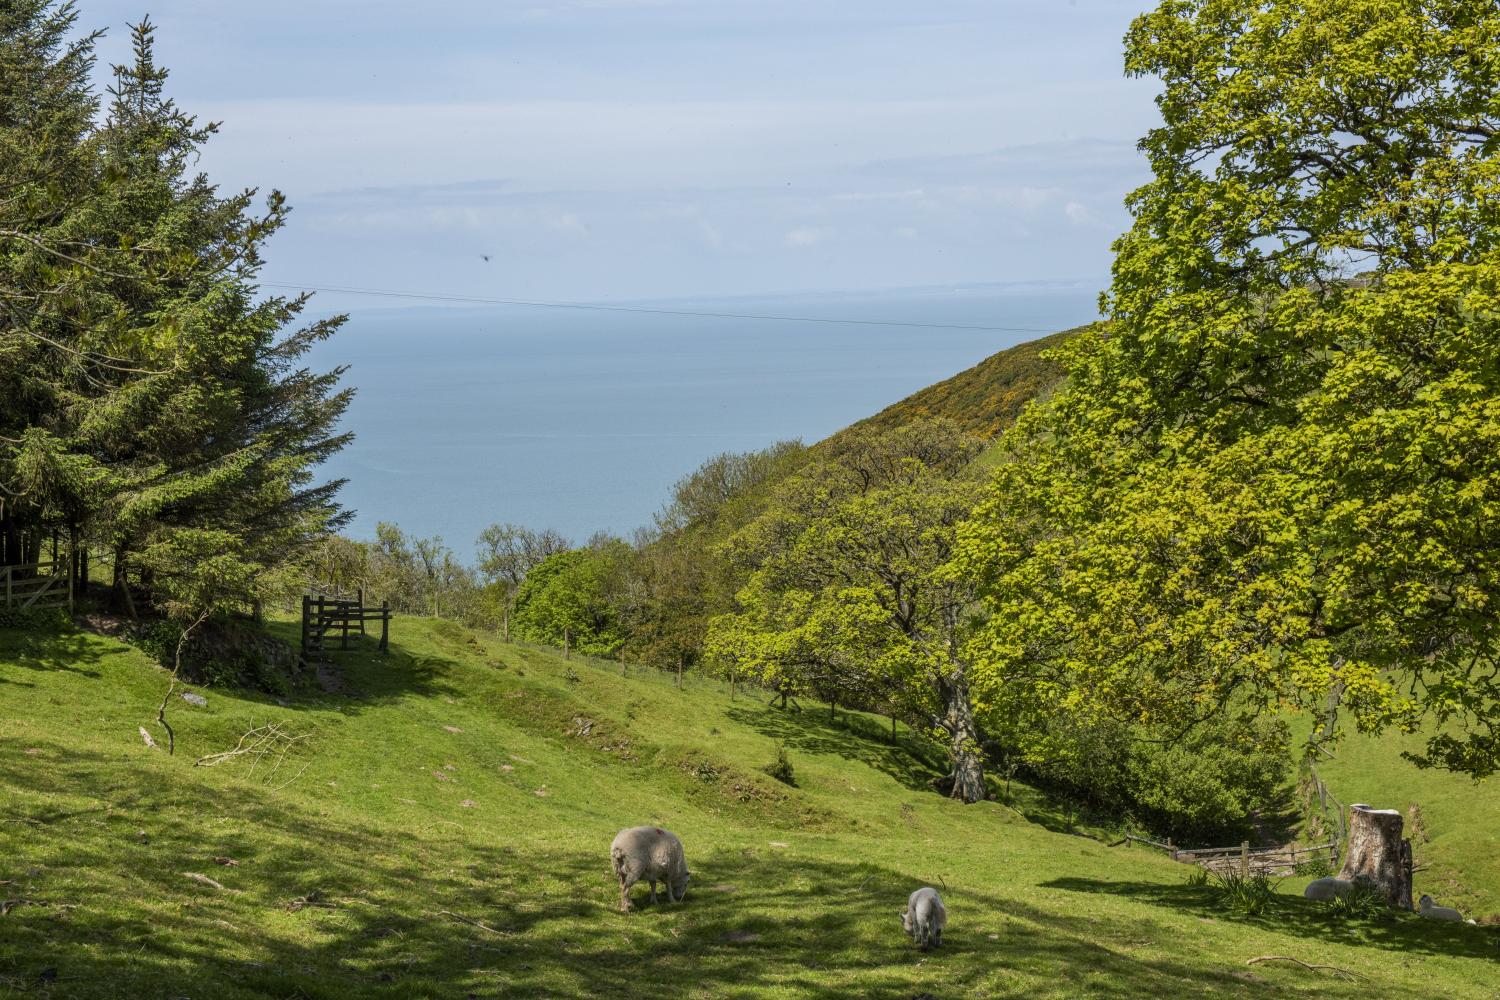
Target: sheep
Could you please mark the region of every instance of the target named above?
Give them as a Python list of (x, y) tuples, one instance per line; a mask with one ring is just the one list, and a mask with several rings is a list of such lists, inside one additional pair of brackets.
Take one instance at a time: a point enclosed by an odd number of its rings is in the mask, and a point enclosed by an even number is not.
[(907, 908), (900, 914), (903, 928), (923, 950), (940, 945), (943, 931), (946, 925), (946, 909), (937, 891), (931, 887), (923, 887), (916, 890), (910, 895)]
[(1464, 921), (1462, 915), (1455, 909), (1447, 907), (1437, 906), (1430, 895), (1423, 894), (1419, 902), (1419, 912), (1421, 916), (1430, 919), (1460, 922)]
[(629, 892), (638, 881), (647, 881), (651, 888), (650, 902), (657, 903), (656, 883), (662, 881), (670, 902), (679, 902), (684, 898), (691, 875), (687, 867), (682, 843), (676, 835), (659, 827), (644, 826), (621, 830), (613, 840), (610, 851), (613, 870), (619, 881), (621, 893), (620, 910), (625, 913), (631, 909)]
[(1355, 883), (1351, 880), (1334, 877), (1324, 877), (1313, 880), (1304, 890), (1304, 897), (1316, 900), (1328, 900), (1345, 897), (1353, 890)]

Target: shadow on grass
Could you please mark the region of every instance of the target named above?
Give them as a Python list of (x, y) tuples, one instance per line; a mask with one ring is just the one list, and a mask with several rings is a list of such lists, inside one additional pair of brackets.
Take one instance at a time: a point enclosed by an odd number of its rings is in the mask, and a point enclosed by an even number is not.
[[(0, 658), (6, 665), (37, 671), (62, 671), (92, 678), (100, 676), (97, 672), (75, 665), (90, 658), (93, 654), (83, 633), (50, 625), (45, 627), (32, 627), (17, 629), (0, 629)], [(0, 675), (0, 682), (31, 686), (28, 682), (22, 682)]]
[(888, 733), (875, 724), (856, 716), (845, 715), (843, 721), (834, 721), (817, 712), (795, 712), (774, 708), (731, 707), (725, 712), (728, 718), (799, 751), (812, 754), (827, 754), (861, 762), (886, 774), (910, 790), (934, 792), (933, 782), (944, 770), (937, 751), (909, 735), (901, 736), (892, 744)]
[(1268, 912), (1253, 916), (1220, 908), (1214, 887), (1089, 879), (1073, 877), (1042, 883), (1042, 887), (1081, 893), (1118, 895), (1175, 910), (1295, 935), (1307, 939), (1322, 939), (1345, 945), (1364, 945), (1397, 952), (1492, 959), (1500, 958), (1495, 934), (1482, 928), (1423, 919), (1412, 914), (1393, 913), (1389, 918), (1351, 921), (1334, 918), (1322, 904), (1299, 897), (1277, 896)]
[[(540, 830), (533, 840), (498, 845), (478, 836), (445, 835), (439, 822), (415, 834), (334, 823), (317, 810), (316, 799), (243, 786), (210, 789), (168, 767), (135, 775), (136, 803), (113, 803), (103, 815), (61, 814), (48, 821), (0, 826), (0, 878), (7, 897), (28, 899), (8, 913), (0, 946), (0, 986), (27, 992), (44, 985), (79, 1000), (124, 996), (303, 997), (602, 997), (723, 996), (857, 996), (886, 1000), (967, 994), (981, 983), (1000, 993), (1041, 981), (1063, 993), (1111, 998), (1221, 993), (1270, 998), (1281, 988), (1210, 961), (1136, 957), (1107, 944), (1139, 937), (1139, 920), (1093, 914), (1084, 903), (1075, 917), (957, 886), (947, 893), (951, 922), (943, 949), (923, 957), (900, 933), (896, 914), (919, 875), (852, 859), (837, 862), (688, 845), (696, 879), (686, 901), (619, 914), (602, 838), (597, 853), (560, 849)], [(32, 795), (38, 782), (106, 798), (120, 792), (120, 761), (43, 743), (33, 757), (0, 747), (0, 787)], [(1145, 894), (1145, 887), (1065, 880), (1061, 888)], [(1323, 995), (1357, 997), (1364, 987), (1328, 983)], [(224, 885), (218, 890), (184, 873), (206, 874)], [(236, 867), (214, 866), (217, 857), (232, 857)]]

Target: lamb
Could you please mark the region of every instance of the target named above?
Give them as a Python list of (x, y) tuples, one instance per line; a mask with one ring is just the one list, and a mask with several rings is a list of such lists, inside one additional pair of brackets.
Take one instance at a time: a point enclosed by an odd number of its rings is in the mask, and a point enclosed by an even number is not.
[(1419, 912), (1421, 916), (1430, 919), (1460, 922), (1464, 921), (1462, 915), (1455, 909), (1447, 907), (1437, 906), (1431, 896), (1424, 894), (1419, 900)]
[(1320, 900), (1327, 900), (1346, 897), (1353, 889), (1355, 883), (1351, 880), (1334, 877), (1324, 877), (1313, 880), (1304, 890), (1304, 896), (1309, 899)]
[(937, 891), (931, 887), (921, 887), (910, 895), (907, 909), (901, 912), (902, 927), (923, 950), (940, 945), (943, 931), (946, 925), (946, 909)]
[(610, 851), (613, 870), (619, 880), (621, 892), (621, 912), (631, 910), (629, 892), (638, 881), (647, 881), (651, 888), (650, 902), (657, 903), (656, 883), (662, 881), (670, 902), (679, 902), (684, 898), (690, 878), (681, 841), (675, 834), (657, 827), (643, 826), (620, 831), (613, 840)]

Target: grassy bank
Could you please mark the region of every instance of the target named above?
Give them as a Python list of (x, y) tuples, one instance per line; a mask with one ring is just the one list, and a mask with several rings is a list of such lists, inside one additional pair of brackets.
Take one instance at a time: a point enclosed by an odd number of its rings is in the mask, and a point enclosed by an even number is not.
[[(1414, 996), (1491, 997), (1499, 955), (1491, 931), (1417, 921), (1338, 924), (1291, 894), (1263, 917), (1239, 917), (1217, 908), (1210, 890), (1185, 886), (1182, 865), (1045, 828), (997, 802), (963, 808), (927, 790), (938, 762), (904, 732), (893, 742), (881, 719), (784, 712), (700, 680), (679, 691), (666, 676), (586, 663), (472, 634), (448, 623), (399, 618), (388, 657), (367, 648), (334, 657), (346, 695), (305, 686), (289, 699), (205, 689), (206, 707), (172, 699), (177, 756), (145, 747), (136, 727), (151, 723), (166, 677), (140, 653), (113, 640), (79, 632), (0, 632), (0, 898), (14, 901), (0, 921), (0, 992), (80, 997), (423, 997), (508, 996), (861, 997)], [(685, 903), (619, 914), (606, 851), (615, 830), (638, 822), (669, 826), (684, 838), (695, 878)], [(901, 937), (897, 915), (911, 889), (926, 882), (946, 888), (951, 923), (943, 950), (923, 955)], [(198, 756), (231, 748), (245, 731), (272, 721), (303, 739), (283, 763), (237, 758), (215, 767), (193, 766)], [(1364, 980), (1247, 959), (1271, 954), (1352, 970)], [(764, 775), (782, 745), (795, 768), (795, 788)]]

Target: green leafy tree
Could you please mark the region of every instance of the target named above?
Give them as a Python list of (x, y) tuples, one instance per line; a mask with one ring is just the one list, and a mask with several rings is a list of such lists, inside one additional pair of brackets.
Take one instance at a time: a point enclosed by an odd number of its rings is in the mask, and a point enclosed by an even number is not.
[(1050, 405), (1030, 413), (961, 547), (960, 567), (983, 586), (993, 614), (975, 647), (980, 702), (991, 707), (1029, 698), (1059, 709), (1182, 731), (1227, 713), (1301, 706), (1320, 715), (1319, 739), (1348, 720), (1364, 731), (1426, 729), (1427, 748), (1413, 759), (1483, 777), (1500, 763), (1500, 666), (1494, 657), (1500, 635), (1500, 493), (1500, 101), (1500, 9), (1458, 0), (1170, 0), (1136, 21), (1126, 43), (1129, 72), (1159, 77), (1162, 123), (1142, 141), (1156, 177), (1128, 199), (1136, 223), (1118, 243), (1108, 323), (1061, 348), (1069, 385)]
[(568, 550), (572, 546), (562, 535), (551, 529), (538, 531), (510, 523), (490, 525), (482, 531), (477, 541), (478, 555), (477, 572), (492, 595), (498, 611), (499, 626), (503, 637), (508, 641), (510, 637), (510, 624), (516, 595), (529, 572), (552, 555)]
[(973, 586), (945, 569), (953, 554), (957, 525), (971, 513), (978, 494), (975, 482), (956, 475), (977, 452), (980, 442), (942, 421), (926, 421), (884, 434), (871, 430), (847, 434), (822, 459), (778, 488), (767, 511), (730, 541), (736, 559), (754, 569), (738, 597), (740, 611), (714, 620), (709, 648), (720, 661), (731, 660), (777, 691), (815, 693), (832, 701), (869, 701), (883, 689), (900, 689), (934, 732), (940, 733), (953, 761), (948, 783), (952, 796), (971, 803), (986, 797), (981, 737), (970, 699), (966, 643), (973, 626)]
[(621, 602), (623, 569), (631, 554), (627, 544), (615, 538), (586, 547), (555, 553), (531, 570), (521, 585), (514, 607), (514, 631), (524, 640), (574, 649), (589, 655), (608, 657), (616, 654), (625, 640), (624, 613)]

